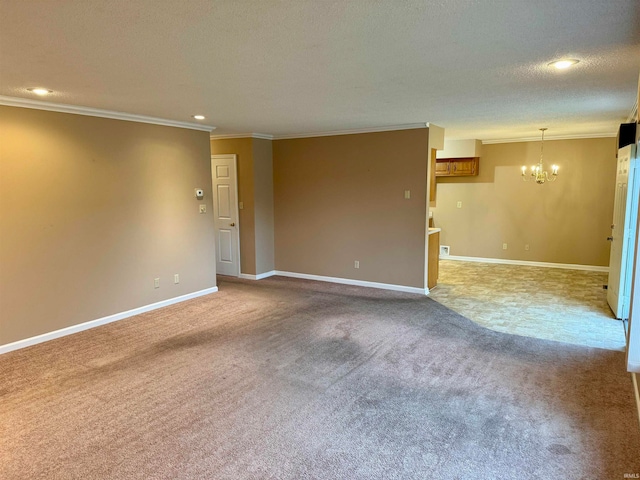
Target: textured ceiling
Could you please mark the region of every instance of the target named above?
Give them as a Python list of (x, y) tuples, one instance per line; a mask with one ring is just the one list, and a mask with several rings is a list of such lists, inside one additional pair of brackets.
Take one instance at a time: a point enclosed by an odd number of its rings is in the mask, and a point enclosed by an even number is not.
[[(445, 127), (448, 138), (477, 138), (486, 140), (537, 136), (539, 127), (548, 126), (548, 136), (616, 133), (618, 124), (625, 121), (635, 102), (640, 64), (640, 2), (636, 0), (289, 0), (109, 0), (0, 0), (0, 95), (33, 98), (26, 88), (40, 85), (55, 91), (48, 101), (192, 122), (191, 114), (203, 113), (219, 133), (259, 133), (280, 135), (429, 122)], [(567, 71), (552, 70), (546, 63), (561, 57), (579, 58), (581, 63)]]

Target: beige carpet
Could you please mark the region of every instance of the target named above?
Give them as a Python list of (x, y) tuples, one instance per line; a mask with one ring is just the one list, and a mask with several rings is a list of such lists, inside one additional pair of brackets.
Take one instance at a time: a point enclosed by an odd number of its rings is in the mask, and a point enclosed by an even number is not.
[(640, 473), (640, 431), (623, 353), (504, 334), (484, 329), (426, 297), (275, 277), (257, 282), (221, 279), (219, 293), (19, 351), (0, 356), (0, 479), (265, 479), (512, 479), (622, 479), (625, 473)]

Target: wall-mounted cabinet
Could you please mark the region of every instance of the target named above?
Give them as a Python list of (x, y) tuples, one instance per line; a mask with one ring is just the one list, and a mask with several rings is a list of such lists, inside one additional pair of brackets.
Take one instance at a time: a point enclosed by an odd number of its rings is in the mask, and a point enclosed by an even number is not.
[(469, 158), (438, 158), (436, 161), (436, 165), (435, 172), (436, 176), (477, 176), (479, 171), (479, 157), (471, 157)]

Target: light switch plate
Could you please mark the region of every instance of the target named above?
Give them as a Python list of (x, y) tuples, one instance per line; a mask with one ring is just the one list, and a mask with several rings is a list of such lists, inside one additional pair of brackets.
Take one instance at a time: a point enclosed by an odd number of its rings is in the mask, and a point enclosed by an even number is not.
[(199, 207), (199, 213), (201, 214), (205, 214), (206, 212), (206, 204), (200, 204)]

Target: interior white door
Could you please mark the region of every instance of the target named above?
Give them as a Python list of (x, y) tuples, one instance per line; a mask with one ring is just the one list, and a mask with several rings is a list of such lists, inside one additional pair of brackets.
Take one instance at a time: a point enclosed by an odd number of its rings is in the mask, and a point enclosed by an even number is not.
[(236, 154), (227, 155), (212, 155), (211, 162), (213, 189), (214, 218), (216, 237), (216, 265), (218, 274), (236, 276), (240, 275), (240, 256), (238, 214), (237, 179)]
[(614, 205), (614, 215), (612, 225), (611, 244), (607, 300), (616, 318), (627, 319), (629, 315), (630, 297), (635, 233), (637, 228), (638, 196), (640, 185), (638, 179), (638, 170), (635, 157), (635, 145), (630, 145), (618, 150), (618, 156)]

